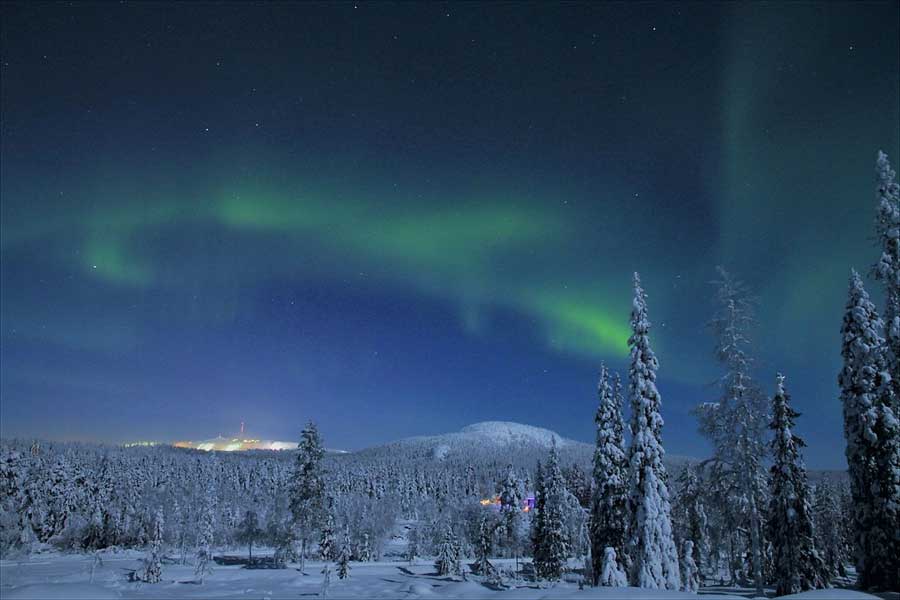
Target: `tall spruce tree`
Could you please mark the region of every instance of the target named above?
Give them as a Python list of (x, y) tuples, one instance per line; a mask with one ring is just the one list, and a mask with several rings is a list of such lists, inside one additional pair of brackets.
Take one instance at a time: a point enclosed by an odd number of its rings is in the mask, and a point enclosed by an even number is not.
[(765, 451), (764, 435), (767, 422), (766, 398), (750, 376), (751, 365), (749, 332), (755, 322), (754, 305), (745, 286), (720, 266), (716, 283), (716, 312), (709, 325), (715, 337), (715, 355), (726, 371), (720, 380), (721, 394), (719, 402), (702, 404), (697, 409), (701, 432), (709, 438), (715, 448), (711, 466), (718, 479), (717, 484), (731, 499), (721, 509), (727, 531), (745, 531), (749, 542), (750, 571), (757, 596), (763, 595), (764, 543), (763, 511), (765, 488), (765, 472), (763, 466)]
[(197, 550), (195, 568), (195, 576), (202, 585), (205, 575), (211, 573), (211, 563), (213, 559), (213, 554), (212, 550), (214, 530), (216, 489), (214, 481), (211, 477), (206, 483), (204, 494), (200, 504), (199, 527), (197, 542)]
[(874, 277), (883, 283), (885, 294), (885, 307), (883, 313), (886, 343), (885, 358), (891, 376), (894, 400), (893, 409), (897, 415), (900, 398), (900, 187), (895, 180), (896, 174), (892, 168), (885, 152), (878, 151), (876, 162), (877, 201), (876, 234), (881, 254), (873, 269)]
[(299, 537), (301, 568), (316, 533), (323, 524), (325, 516), (325, 484), (321, 465), (324, 449), (316, 425), (310, 421), (303, 431), (296, 460), (290, 499), (290, 507), (293, 523), (293, 529)]
[(885, 293), (884, 326), (884, 361), (890, 377), (889, 384), (882, 386), (880, 397), (876, 404), (873, 430), (877, 438), (874, 451), (875, 469), (872, 541), (874, 550), (873, 585), (885, 589), (897, 589), (900, 585), (900, 520), (900, 400), (900, 186), (895, 180), (896, 175), (884, 152), (878, 151), (876, 163), (877, 195), (878, 202), (876, 230), (882, 253), (873, 270), (876, 278), (883, 282)]
[(900, 424), (888, 399), (882, 393), (879, 405), (875, 407), (875, 423), (873, 429), (876, 439), (874, 446), (875, 471), (872, 492), (873, 501), (872, 515), (871, 546), (872, 550), (869, 574), (870, 586), (881, 591), (900, 591)]
[(477, 574), (486, 577), (493, 575), (495, 570), (489, 560), (493, 547), (493, 535), (494, 529), (486, 516), (483, 515), (479, 521), (478, 532), (476, 542), (476, 557), (475, 570)]
[(499, 487), (499, 494), (503, 543), (511, 553), (518, 556), (520, 531), (522, 516), (522, 511), (524, 500), (520, 482), (512, 466), (510, 464), (507, 469), (507, 476)]
[(664, 451), (661, 440), (663, 420), (660, 414), (661, 397), (656, 387), (656, 372), (659, 365), (650, 345), (646, 297), (639, 276), (634, 273), (634, 297), (631, 318), (629, 389), (632, 416), (631, 423), (632, 440), (629, 450), (629, 483), (631, 584), (638, 587), (678, 590), (681, 586), (677, 551), (672, 531), (670, 502), (667, 484), (668, 477), (663, 461)]
[(330, 561), (335, 559), (338, 551), (335, 538), (335, 522), (333, 508), (333, 503), (329, 498), (325, 521), (322, 527), (319, 540), (319, 555), (322, 561)]
[(535, 499), (534, 508), (531, 514), (531, 530), (530, 534), (531, 540), (533, 563), (537, 572), (537, 565), (541, 564), (544, 560), (544, 546), (546, 514), (545, 506), (546, 494), (543, 464), (538, 460), (536, 468), (534, 490), (534, 495)]
[(772, 402), (772, 420), (770, 424), (773, 434), (771, 445), (773, 461), (770, 471), (771, 496), (768, 525), (773, 552), (772, 560), (776, 587), (776, 595), (786, 595), (827, 586), (827, 574), (824, 562), (816, 548), (806, 472), (800, 450), (806, 443), (792, 432), (795, 422), (799, 414), (791, 408), (789, 397), (784, 388), (784, 375), (778, 374), (776, 380), (776, 389)]
[(897, 581), (897, 554), (887, 556), (896, 549), (897, 502), (900, 498), (900, 489), (890, 481), (897, 479), (896, 451), (891, 455), (891, 447), (897, 448), (896, 419), (886, 399), (890, 396), (885, 392), (890, 380), (884, 355), (885, 345), (881, 333), (883, 325), (858, 273), (852, 270), (847, 305), (841, 332), (843, 366), (838, 378), (843, 408), (847, 460), (850, 479), (855, 529), (854, 550), (859, 585), (865, 589), (890, 587)]
[(142, 576), (142, 580), (147, 583), (159, 583), (162, 578), (162, 561), (163, 519), (163, 512), (160, 507), (156, 512), (152, 525), (150, 547), (147, 555), (144, 560), (144, 571)]
[(556, 444), (554, 439), (543, 475), (542, 533), (537, 540), (540, 550), (534, 557), (535, 569), (539, 577), (549, 580), (557, 580), (561, 577), (569, 555), (570, 541), (566, 535), (565, 511), (567, 491), (559, 464)]
[(337, 567), (339, 580), (349, 577), (351, 556), (352, 556), (350, 539), (349, 538), (349, 532), (345, 530), (343, 538), (337, 558)]
[(596, 442), (593, 459), (590, 533), (593, 585), (600, 585), (605, 560), (609, 560), (605, 548), (613, 548), (617, 558), (623, 565), (627, 564), (628, 488), (627, 484), (628, 468), (624, 445), (624, 425), (621, 409), (621, 397), (610, 384), (608, 371), (605, 365), (601, 365), (600, 377), (598, 387), (599, 405), (595, 416), (596, 432)]

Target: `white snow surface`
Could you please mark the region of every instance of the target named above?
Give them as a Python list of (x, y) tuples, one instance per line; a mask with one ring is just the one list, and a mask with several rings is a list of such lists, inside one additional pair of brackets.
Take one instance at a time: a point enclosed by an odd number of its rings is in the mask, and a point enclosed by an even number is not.
[(483, 436), (491, 443), (502, 446), (526, 443), (540, 445), (549, 449), (555, 440), (557, 447), (575, 443), (562, 437), (550, 430), (513, 422), (497, 421), (486, 421), (464, 427), (458, 434), (467, 435)]
[(872, 599), (876, 597), (866, 593), (853, 590), (843, 589), (821, 589), (781, 596), (778, 599), (826, 600), (857, 600)]
[[(102, 565), (96, 567), (93, 584), (89, 583), (92, 557), (80, 554), (41, 554), (18, 560), (0, 560), (0, 599), (71, 599), (143, 598), (163, 599), (176, 598), (245, 598), (264, 599), (321, 597), (322, 563), (309, 561), (304, 575), (294, 567), (282, 570), (249, 570), (236, 566), (216, 566), (202, 585), (195, 582), (192, 565), (164, 564), (162, 583), (152, 585), (127, 582), (127, 571), (140, 567), (141, 552), (104, 553)], [(403, 562), (383, 562), (351, 563), (351, 576), (343, 581), (333, 577), (326, 597), (351, 599), (370, 598), (488, 598), (524, 600), (576, 598), (583, 599), (672, 600), (698, 598), (696, 594), (633, 588), (586, 588), (580, 591), (574, 582), (538, 585), (523, 581), (518, 586), (499, 591), (486, 587), (477, 576), (469, 575), (466, 582), (460, 577), (438, 577), (432, 563), (424, 559), (413, 565)], [(782, 597), (809, 600), (859, 600), (876, 598), (860, 592), (828, 589)], [(721, 594), (703, 595), (706, 600), (737, 600), (740, 596)], [(505, 568), (511, 566), (510, 560), (494, 560), (494, 564)]]
[(458, 446), (502, 447), (511, 446), (534, 446), (549, 449), (554, 441), (560, 447), (579, 443), (565, 438), (550, 430), (528, 425), (513, 422), (495, 421), (487, 421), (468, 425), (459, 431), (433, 436), (416, 436), (395, 442), (402, 445), (424, 443), (433, 443), (435, 447), (446, 446), (451, 450)]

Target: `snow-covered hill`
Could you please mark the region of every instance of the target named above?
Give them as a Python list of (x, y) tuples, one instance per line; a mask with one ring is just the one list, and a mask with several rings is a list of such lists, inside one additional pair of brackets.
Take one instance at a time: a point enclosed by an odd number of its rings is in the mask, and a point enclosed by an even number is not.
[[(486, 421), (467, 426), (457, 432), (426, 436), (416, 436), (350, 453), (344, 456), (345, 460), (387, 459), (411, 463), (464, 462), (475, 464), (511, 464), (531, 469), (538, 460), (544, 461), (551, 447), (555, 441), (563, 465), (575, 463), (585, 469), (589, 469), (594, 445), (562, 437), (552, 430), (514, 422), (500, 421)], [(678, 471), (690, 458), (668, 455), (665, 460), (669, 468)]]
[(579, 443), (572, 440), (568, 440), (549, 430), (532, 426), (512, 422), (488, 421), (469, 425), (458, 432), (429, 436), (417, 436), (401, 440), (394, 443), (407, 448), (430, 447), (435, 458), (441, 458), (454, 451), (477, 448), (494, 449), (531, 447), (549, 450), (554, 441), (559, 448)]
[(563, 438), (553, 431), (537, 427), (511, 422), (489, 421), (470, 425), (457, 432), (426, 436), (416, 436), (357, 451), (350, 455), (360, 457), (389, 455), (398, 459), (402, 457), (412, 460), (442, 460), (468, 455), (487, 453), (496, 457), (506, 453), (536, 453), (546, 455), (554, 441), (561, 452), (568, 448), (588, 445)]
[(576, 442), (563, 438), (551, 430), (513, 422), (499, 421), (488, 421), (473, 424), (463, 428), (459, 433), (450, 435), (464, 436), (472, 438), (481, 437), (488, 443), (493, 443), (497, 445), (526, 444), (531, 443), (544, 446), (549, 449), (554, 442), (560, 447), (564, 445)]

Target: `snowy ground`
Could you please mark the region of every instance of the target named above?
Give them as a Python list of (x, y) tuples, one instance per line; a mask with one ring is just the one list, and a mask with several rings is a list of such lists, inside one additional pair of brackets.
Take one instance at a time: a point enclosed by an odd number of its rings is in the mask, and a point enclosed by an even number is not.
[[(0, 560), (0, 598), (6, 599), (165, 598), (211, 599), (216, 598), (321, 598), (322, 588), (321, 562), (307, 563), (306, 575), (293, 568), (282, 570), (250, 570), (235, 566), (217, 566), (202, 585), (196, 584), (192, 567), (170, 564), (164, 566), (163, 583), (152, 585), (127, 582), (128, 572), (140, 566), (140, 553), (104, 554), (102, 564), (95, 569), (94, 582), (90, 584), (92, 557), (83, 555), (42, 554), (19, 560)], [(484, 586), (477, 577), (470, 575), (465, 582), (459, 577), (437, 577), (431, 563), (424, 560), (412, 566), (405, 562), (352, 563), (351, 578), (341, 581), (333, 574), (328, 598), (431, 598), (590, 599), (659, 599), (698, 598), (689, 594), (627, 588), (587, 588), (580, 591), (575, 583), (559, 583), (542, 588), (526, 582), (512, 589), (497, 591)], [(843, 590), (821, 590), (792, 597), (813, 600), (875, 598), (866, 594)], [(705, 600), (723, 599), (736, 600), (735, 595), (703, 593)], [(506, 567), (502, 560), (496, 564)]]

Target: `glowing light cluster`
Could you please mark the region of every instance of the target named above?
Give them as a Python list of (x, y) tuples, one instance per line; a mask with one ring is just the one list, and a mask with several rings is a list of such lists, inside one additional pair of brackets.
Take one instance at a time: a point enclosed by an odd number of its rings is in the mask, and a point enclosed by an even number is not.
[(255, 439), (233, 438), (227, 438), (220, 436), (212, 439), (197, 442), (189, 441), (178, 441), (173, 444), (174, 447), (195, 449), (206, 451), (225, 451), (223, 452), (254, 450), (287, 450), (296, 448), (297, 444), (293, 442)]
[[(499, 510), (501, 506), (501, 501), (499, 495), (496, 495), (490, 498), (486, 498), (479, 500), (480, 505), (486, 507), (492, 507)], [(533, 495), (529, 495), (523, 502), (522, 507), (522, 512), (529, 512), (534, 507), (535, 499)]]

